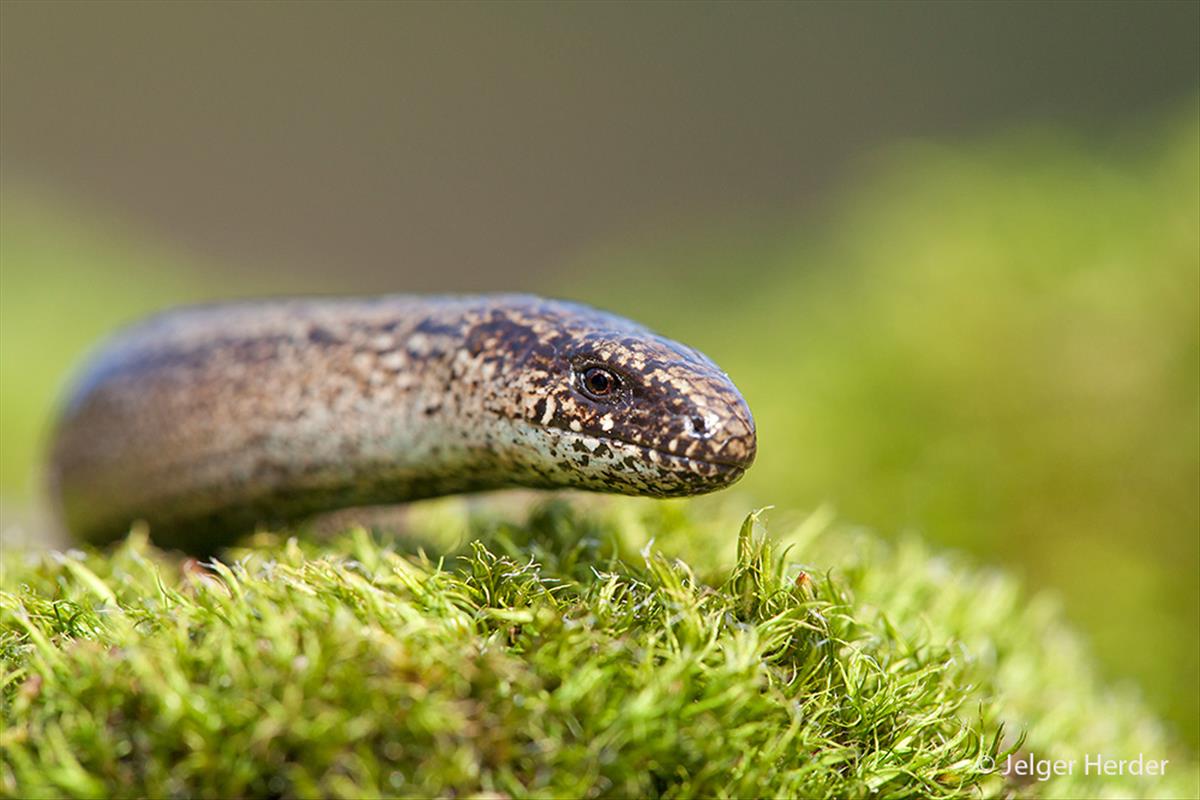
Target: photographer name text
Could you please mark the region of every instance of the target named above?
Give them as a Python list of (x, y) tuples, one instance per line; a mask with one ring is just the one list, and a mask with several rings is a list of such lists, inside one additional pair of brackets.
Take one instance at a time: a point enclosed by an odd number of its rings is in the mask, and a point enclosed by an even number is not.
[(1169, 760), (1148, 758), (1140, 753), (1134, 758), (1114, 758), (1101, 753), (1086, 754), (1081, 758), (1053, 759), (1040, 758), (1034, 753), (1011, 754), (1002, 764), (997, 765), (1001, 773), (1007, 776), (1033, 777), (1039, 781), (1046, 781), (1053, 777), (1079, 774), (1088, 775), (1117, 776), (1124, 775), (1147, 776), (1164, 775)]

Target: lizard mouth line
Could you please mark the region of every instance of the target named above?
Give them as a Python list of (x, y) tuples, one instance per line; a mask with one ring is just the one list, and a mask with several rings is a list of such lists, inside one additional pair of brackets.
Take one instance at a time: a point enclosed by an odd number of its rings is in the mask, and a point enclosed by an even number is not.
[(664, 463), (675, 463), (701, 465), (716, 468), (723, 473), (735, 471), (746, 471), (754, 459), (735, 460), (715, 458), (711, 459), (699, 458), (671, 452), (665, 449), (650, 446), (604, 433), (597, 434), (584, 431), (576, 431), (567, 426), (549, 423), (545, 426), (576, 436), (593, 438), (604, 443), (622, 445), (635, 447), (646, 453), (656, 453), (663, 457)]

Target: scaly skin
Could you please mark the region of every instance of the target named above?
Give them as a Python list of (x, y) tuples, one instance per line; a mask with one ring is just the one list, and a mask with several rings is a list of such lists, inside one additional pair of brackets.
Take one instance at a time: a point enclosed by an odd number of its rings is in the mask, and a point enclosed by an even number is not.
[[(209, 553), (257, 524), (284, 523), (329, 510), (503, 487), (570, 488), (666, 497), (710, 492), (738, 480), (756, 456), (755, 428), (749, 409), (730, 379), (702, 354), (618, 317), (580, 305), (528, 296), (392, 297), (367, 299), (296, 299), (208, 306), (169, 311), (120, 334), (96, 355), (74, 391), (54, 434), (50, 481), (63, 522), (76, 536), (99, 544), (121, 537), (135, 520), (146, 520), (157, 543)], [(618, 381), (604, 397), (589, 391), (586, 376), (597, 367)]]

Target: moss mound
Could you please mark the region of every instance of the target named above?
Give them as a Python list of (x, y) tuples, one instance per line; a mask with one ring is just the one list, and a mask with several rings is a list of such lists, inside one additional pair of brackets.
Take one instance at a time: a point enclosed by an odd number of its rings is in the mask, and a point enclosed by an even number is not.
[[(12, 796), (666, 796), (939, 797), (978, 796), (1195, 796), (1198, 775), (1136, 698), (1099, 687), (1088, 659), (1049, 601), (1029, 601), (1005, 575), (975, 571), (910, 540), (897, 546), (831, 525), (823, 514), (778, 523), (768, 536), (754, 513), (741, 524), (719, 508), (701, 518), (683, 503), (547, 503), (516, 523), (458, 501), (429, 504), (415, 512), (404, 539), (387, 539), (358, 529), (319, 545), (261, 535), (220, 563), (204, 565), (163, 553), (136, 533), (112, 553), (5, 554), (0, 599), (0, 656), (4, 702), (2, 793)], [(1003, 773), (1003, 761), (1012, 754), (1071, 759), (1100, 751), (1115, 757), (1172, 758), (1165, 777), (1061, 775), (1046, 782)], [(438, 560), (413, 549), (419, 540), (450, 554)]]

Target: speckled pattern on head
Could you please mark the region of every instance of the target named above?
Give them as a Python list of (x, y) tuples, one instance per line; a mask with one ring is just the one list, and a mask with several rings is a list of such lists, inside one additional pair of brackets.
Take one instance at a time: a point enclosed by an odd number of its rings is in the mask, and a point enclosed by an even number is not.
[(464, 297), (389, 296), (380, 298), (275, 300), (176, 309), (118, 334), (90, 362), (55, 429), (50, 480), (62, 518), (74, 535), (98, 543), (121, 537), (135, 520), (146, 520), (157, 542), (199, 552), (210, 551), (256, 525), (294, 521), (322, 511), (503, 487), (570, 488), (666, 497), (710, 492), (738, 480), (755, 458), (755, 428), (749, 409), (730, 379), (704, 355), (619, 317), (573, 303), (510, 295)]

